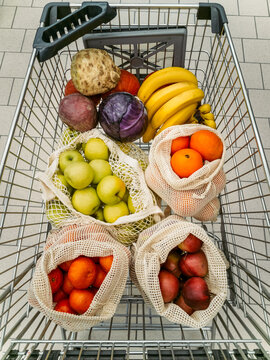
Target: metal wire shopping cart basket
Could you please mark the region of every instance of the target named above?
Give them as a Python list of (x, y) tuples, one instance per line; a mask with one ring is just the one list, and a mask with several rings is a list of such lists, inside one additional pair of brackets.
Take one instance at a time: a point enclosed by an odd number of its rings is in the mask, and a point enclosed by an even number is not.
[[(0, 304), (0, 336), (3, 358), (10, 359), (217, 359), (270, 359), (270, 300), (269, 278), (270, 274), (269, 199), (270, 173), (231, 37), (223, 8), (216, 4), (168, 5), (134, 5), (95, 3), (90, 2), (78, 7), (62, 3), (50, 3), (44, 9), (24, 83), (1, 162), (1, 210), (0, 277), (1, 281)], [(221, 212), (216, 222), (203, 224), (209, 235), (224, 252), (230, 263), (228, 272), (229, 286), (228, 298), (223, 308), (208, 326), (197, 330), (171, 323), (160, 317), (146, 305), (130, 281), (115, 315), (110, 322), (100, 324), (87, 331), (76, 333), (66, 332), (28, 305), (26, 294), (36, 262), (42, 251), (50, 227), (45, 214), (38, 182), (35, 178), (37, 172), (45, 169), (48, 157), (55, 147), (64, 127), (57, 114), (59, 102), (63, 95), (63, 89), (70, 76), (69, 69), (72, 55), (84, 46), (103, 47), (109, 52), (118, 66), (132, 71), (141, 79), (154, 70), (172, 65), (185, 66), (197, 76), (200, 86), (205, 91), (205, 102), (212, 104), (218, 127), (225, 139), (228, 155), (224, 168), (227, 176), (226, 188), (220, 196)], [(147, 152), (150, 147), (139, 141), (139, 145)]]

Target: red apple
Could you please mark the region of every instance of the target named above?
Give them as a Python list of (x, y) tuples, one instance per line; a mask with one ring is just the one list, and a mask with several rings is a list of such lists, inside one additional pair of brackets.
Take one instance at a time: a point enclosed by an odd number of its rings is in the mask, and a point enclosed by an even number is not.
[(188, 277), (196, 276), (203, 277), (207, 275), (208, 271), (208, 264), (207, 259), (203, 251), (201, 250), (195, 253), (187, 253), (181, 256), (181, 259), (179, 265), (180, 265), (180, 269), (183, 274)]
[(159, 274), (159, 279), (160, 287), (164, 303), (166, 303), (170, 302), (174, 300), (178, 294), (179, 290), (179, 286), (180, 286), (178, 278), (170, 272), (166, 270), (161, 270)]
[(200, 250), (203, 243), (201, 240), (192, 234), (189, 234), (187, 238), (181, 243), (177, 246), (183, 251), (185, 251), (191, 253), (197, 252)]
[(210, 295), (209, 290), (207, 284), (203, 278), (199, 277), (192, 277), (186, 281), (182, 290), (182, 294), (184, 302), (190, 307), (194, 310), (203, 310), (207, 309), (210, 303)]
[(162, 268), (167, 270), (174, 274), (177, 277), (179, 277), (181, 273), (179, 266), (179, 262), (181, 258), (181, 257), (180, 253), (176, 250), (173, 249), (168, 255), (168, 256), (165, 263), (162, 264)]
[(182, 308), (188, 315), (191, 315), (194, 311), (191, 307), (186, 304), (182, 295), (181, 295), (176, 299), (175, 304)]

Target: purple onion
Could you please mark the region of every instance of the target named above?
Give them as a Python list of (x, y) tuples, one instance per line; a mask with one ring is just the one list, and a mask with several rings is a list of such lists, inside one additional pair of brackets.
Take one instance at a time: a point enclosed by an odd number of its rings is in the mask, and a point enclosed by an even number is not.
[(146, 109), (140, 99), (126, 92), (117, 92), (110, 95), (103, 100), (99, 107), (99, 121), (105, 133), (114, 139), (123, 142), (131, 142), (140, 138), (146, 130), (148, 121)]

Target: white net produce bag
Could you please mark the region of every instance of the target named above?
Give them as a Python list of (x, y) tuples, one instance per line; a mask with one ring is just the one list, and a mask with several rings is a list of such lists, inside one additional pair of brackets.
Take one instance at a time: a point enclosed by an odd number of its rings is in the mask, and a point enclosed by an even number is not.
[[(44, 314), (50, 319), (67, 330), (78, 331), (88, 329), (98, 323), (109, 319), (113, 316), (124, 291), (128, 275), (130, 258), (130, 250), (115, 240), (104, 228), (96, 224), (78, 226), (74, 225), (51, 231), (48, 237), (44, 252), (38, 261), (35, 270), (28, 292), (28, 298), (30, 305), (34, 307)], [(81, 255), (92, 257), (113, 255), (113, 262), (111, 268), (100, 287), (87, 311), (81, 315), (76, 315), (55, 311), (53, 302), (51, 289), (47, 274), (48, 274), (60, 264), (66, 261), (74, 259)]]
[[(224, 255), (217, 249), (204, 230), (198, 225), (188, 222), (176, 215), (171, 215), (157, 224), (147, 229), (141, 233), (136, 244), (132, 245), (131, 279), (139, 289), (145, 301), (154, 307), (158, 314), (173, 322), (195, 328), (200, 328), (206, 325), (218, 312), (222, 307), (227, 295), (227, 279), (225, 259)], [(211, 297), (211, 301), (209, 307), (205, 310), (196, 311), (190, 316), (177, 305), (172, 302), (164, 304), (160, 288), (158, 275), (160, 270), (161, 264), (165, 262), (170, 251), (184, 241), (190, 233), (194, 235), (203, 241), (202, 250), (205, 253), (208, 263), (209, 274), (204, 278), (208, 286)]]
[[(157, 205), (155, 197), (146, 184), (143, 170), (147, 167), (148, 161), (147, 156), (139, 147), (134, 144), (120, 144), (115, 142), (106, 136), (98, 129), (94, 129), (84, 133), (80, 133), (67, 129), (61, 136), (57, 149), (49, 157), (47, 169), (43, 172), (38, 173), (37, 178), (40, 180), (43, 199), (46, 203), (46, 214), (49, 220), (57, 227), (68, 225), (73, 223), (80, 224), (88, 224), (92, 222), (105, 226), (112, 235), (119, 241), (127, 245), (137, 240), (137, 238), (140, 232), (160, 220), (163, 215), (161, 209)], [(123, 180), (128, 190), (135, 208), (136, 213), (120, 217), (113, 224), (98, 220), (91, 216), (85, 215), (75, 210), (72, 205), (70, 193), (57, 177), (58, 165), (60, 153), (69, 149), (77, 149), (83, 154), (81, 147), (81, 143), (85, 143), (91, 138), (99, 138), (103, 140), (108, 147), (110, 152), (109, 161), (113, 174), (117, 176)]]
[[(183, 217), (188, 217), (192, 216), (198, 220), (207, 221), (215, 221), (219, 211), (219, 201), (215, 200), (220, 193), (224, 188), (226, 183), (226, 178), (223, 169), (225, 154), (225, 144), (221, 136), (218, 131), (203, 125), (190, 124), (186, 125), (177, 125), (166, 129), (162, 132), (154, 139), (150, 149), (149, 158), (149, 165), (145, 172), (146, 181), (149, 187), (170, 206), (175, 213)], [(209, 162), (205, 161), (205, 165), (187, 178), (181, 178), (173, 171), (170, 163), (171, 155), (171, 144), (174, 139), (181, 136), (189, 136), (198, 131), (206, 129), (216, 134), (223, 141), (223, 151), (222, 158)]]

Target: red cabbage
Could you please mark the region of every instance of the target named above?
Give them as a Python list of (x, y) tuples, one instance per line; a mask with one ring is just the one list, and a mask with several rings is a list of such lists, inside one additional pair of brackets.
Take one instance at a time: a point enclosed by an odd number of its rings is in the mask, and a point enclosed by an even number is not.
[(148, 121), (146, 109), (140, 99), (126, 92), (117, 92), (110, 95), (103, 100), (99, 107), (99, 122), (106, 134), (116, 140), (123, 142), (131, 142), (140, 138), (146, 130)]

